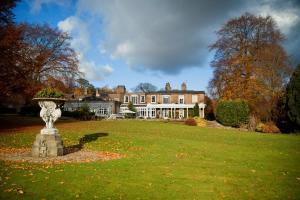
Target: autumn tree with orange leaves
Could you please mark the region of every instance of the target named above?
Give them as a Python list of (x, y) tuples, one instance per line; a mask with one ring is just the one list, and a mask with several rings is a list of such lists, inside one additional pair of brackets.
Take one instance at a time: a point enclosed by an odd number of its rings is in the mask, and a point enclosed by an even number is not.
[(226, 100), (243, 99), (248, 102), (253, 115), (264, 121), (272, 120), (272, 114), (276, 108), (278, 96), (280, 96), (292, 71), (286, 53), (281, 44), (284, 38), (273, 19), (269, 16), (265, 17), (252, 15), (247, 13), (240, 17), (229, 20), (217, 33), (217, 41), (210, 46), (210, 50), (215, 51), (215, 57), (211, 64), (214, 70), (213, 78), (209, 84), (209, 90), (212, 96), (216, 98)]
[[(75, 80), (81, 75), (78, 68), (78, 62), (76, 53), (70, 46), (70, 38), (67, 34), (52, 28), (47, 25), (18, 24), (14, 23), (14, 16), (12, 10), (18, 1), (14, 0), (3, 0), (0, 4), (0, 66), (1, 70), (0, 77), (0, 90), (2, 94), (0, 98), (0, 103), (7, 101), (11, 103), (22, 104), (29, 102), (35, 93), (43, 87), (47, 86), (56, 88), (66, 92)], [(12, 101), (17, 100), (17, 102)]]

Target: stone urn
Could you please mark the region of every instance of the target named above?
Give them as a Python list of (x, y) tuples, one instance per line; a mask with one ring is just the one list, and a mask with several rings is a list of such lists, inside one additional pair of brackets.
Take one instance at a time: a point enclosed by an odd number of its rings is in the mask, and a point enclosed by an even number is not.
[(40, 116), (46, 124), (45, 126), (36, 137), (35, 141), (32, 148), (32, 157), (48, 157), (63, 156), (63, 142), (59, 134), (58, 129), (55, 128), (54, 123), (61, 115), (61, 107), (64, 103), (66, 99), (56, 98), (34, 98), (33, 100), (38, 102), (39, 106), (41, 107)]

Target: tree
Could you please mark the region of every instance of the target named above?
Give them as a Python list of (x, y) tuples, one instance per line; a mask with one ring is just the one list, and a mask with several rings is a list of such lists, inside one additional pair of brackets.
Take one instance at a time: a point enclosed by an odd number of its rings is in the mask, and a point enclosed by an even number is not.
[(157, 91), (157, 87), (153, 85), (150, 83), (140, 83), (135, 87), (134, 91), (137, 92), (143, 92), (145, 93), (150, 92)]
[(15, 17), (12, 11), (12, 10), (16, 5), (19, 0), (1, 0), (0, 3), (0, 27), (2, 28), (14, 23), (14, 17)]
[(245, 99), (249, 103), (252, 113), (262, 119), (270, 120), (272, 116), (272, 111), (276, 104), (275, 98), (283, 89), (291, 72), (291, 68), (288, 61), (288, 58), (281, 44), (284, 38), (274, 21), (270, 16), (265, 17), (252, 15), (247, 13), (240, 17), (230, 20), (217, 32), (218, 38), (216, 42), (210, 46), (210, 50), (215, 50), (215, 57), (211, 64), (214, 69), (214, 76), (209, 85), (209, 89), (212, 96), (218, 98), (227, 100), (236, 99)]
[(286, 104), (285, 102), (288, 117), (291, 122), (295, 124), (299, 129), (300, 125), (300, 64), (298, 64), (294, 72), (293, 73), (289, 83), (288, 84), (286, 90)]
[(196, 103), (193, 108), (193, 117), (198, 117), (199, 115), (199, 107), (198, 103)]
[(204, 101), (206, 106), (205, 107), (205, 119), (210, 120), (215, 120), (215, 103), (216, 105), (215, 101), (212, 100), (207, 96), (206, 95)]
[(128, 109), (131, 111), (136, 112), (136, 109), (131, 101), (130, 101), (128, 105)]
[(19, 57), (17, 53), (21, 47), (20, 42), (21, 40), (22, 28), (15, 26), (14, 21), (14, 15), (12, 11), (18, 1), (14, 0), (4, 0), (0, 2), (0, 67), (1, 71), (0, 76), (0, 89), (1, 91), (0, 102), (3, 102), (9, 94), (14, 97), (10, 99), (10, 103), (15, 103), (19, 104), (23, 102), (23, 99), (21, 95), (19, 95), (15, 87), (8, 87), (10, 84), (19, 82), (19, 79), (13, 78), (19, 75), (12, 70), (15, 65), (18, 58)]
[(128, 105), (128, 109), (133, 112), (135, 112), (135, 113), (126, 114), (127, 117), (132, 118), (135, 116), (136, 112), (136, 109), (131, 101), (130, 101)]
[(74, 87), (73, 92), (74, 97), (84, 96), (87, 92), (87, 95), (95, 96), (96, 90), (94, 86), (95, 85), (90, 84), (88, 80), (81, 78), (80, 78), (76, 80), (76, 87)]
[[(0, 76), (0, 88), (4, 93), (6, 98), (11, 99), (14, 94), (19, 94), (29, 101), (30, 101), (34, 93), (46, 85), (48, 80), (56, 80), (68, 86), (71, 80), (81, 75), (78, 68), (78, 63), (77, 56), (73, 49), (70, 46), (70, 38), (67, 34), (51, 28), (47, 25), (34, 25), (22, 24), (12, 26), (6, 29), (12, 34), (6, 34), (5, 41), (11, 41), (6, 51), (1, 51), (1, 62), (2, 72)], [(8, 42), (4, 42), (5, 45)]]

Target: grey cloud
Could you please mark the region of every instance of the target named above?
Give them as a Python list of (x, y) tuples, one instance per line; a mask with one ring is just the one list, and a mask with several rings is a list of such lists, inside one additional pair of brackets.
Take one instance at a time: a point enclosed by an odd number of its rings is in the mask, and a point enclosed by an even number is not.
[[(86, 11), (103, 17), (105, 26), (104, 31), (106, 37), (102, 43), (102, 47), (115, 58), (123, 59), (133, 68), (139, 70), (146, 69), (154, 71), (158, 71), (170, 74), (180, 72), (182, 69), (192, 67), (200, 67), (204, 65), (208, 65), (208, 60), (209, 54), (208, 47), (216, 38), (214, 31), (218, 30), (227, 20), (248, 11), (259, 12), (260, 6), (271, 5), (271, 9), (266, 11), (279, 11), (283, 8), (298, 7), (297, 1), (272, 0), (258, 1), (229, 0), (225, 1), (212, 0), (208, 1), (204, 0), (154, 0), (150, 1), (130, 0), (104, 0), (100, 1), (86, 0), (79, 0), (78, 5), (79, 13)], [(291, 47), (296, 42), (299, 44), (299, 39), (295, 40), (295, 33), (299, 32), (299, 26), (293, 25), (287, 36), (288, 39), (285, 44), (289, 54), (293, 54), (296, 47)], [(292, 42), (290, 38), (294, 39)]]

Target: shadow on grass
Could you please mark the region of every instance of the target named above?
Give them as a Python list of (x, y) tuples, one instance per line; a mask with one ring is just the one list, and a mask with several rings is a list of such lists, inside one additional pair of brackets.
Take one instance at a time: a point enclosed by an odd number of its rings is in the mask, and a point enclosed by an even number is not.
[[(25, 128), (32, 127), (38, 129), (40, 129), (44, 127), (45, 125), (44, 121), (38, 116), (34, 117), (30, 116), (23, 116), (16, 114), (0, 114), (0, 133), (3, 132), (9, 132), (13, 131), (16, 132), (21, 131)], [(71, 118), (62, 117), (54, 124), (62, 124), (76, 122), (76, 120)]]
[(79, 143), (78, 144), (66, 147), (64, 147), (64, 155), (72, 153), (74, 153), (81, 150), (84, 146), (85, 144), (96, 140), (100, 137), (103, 137), (108, 136), (108, 133), (91, 133), (93, 134), (89, 134), (83, 135), (85, 136), (79, 139)]

